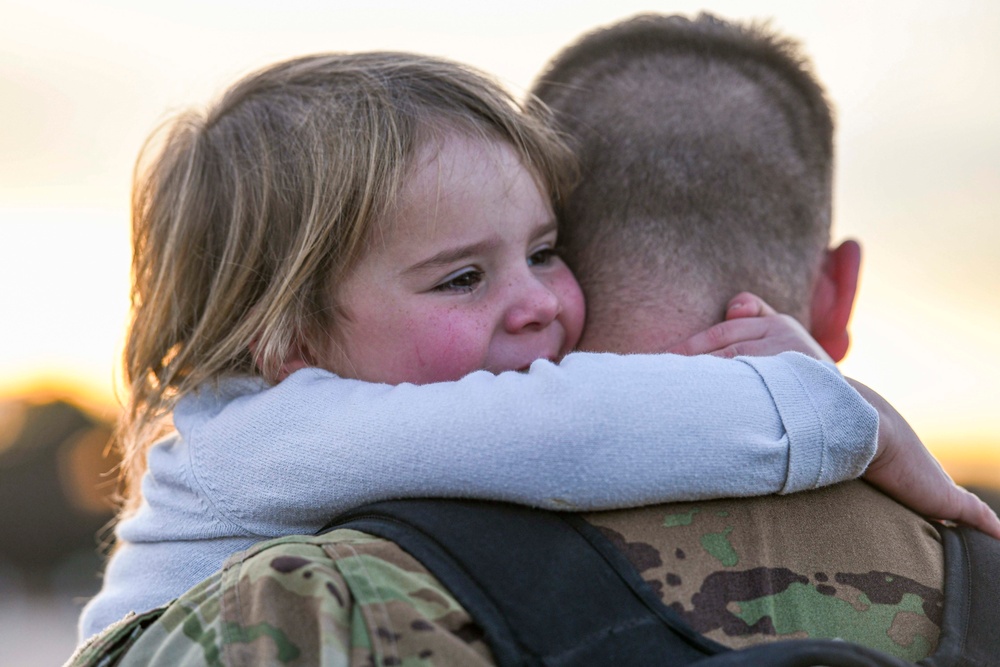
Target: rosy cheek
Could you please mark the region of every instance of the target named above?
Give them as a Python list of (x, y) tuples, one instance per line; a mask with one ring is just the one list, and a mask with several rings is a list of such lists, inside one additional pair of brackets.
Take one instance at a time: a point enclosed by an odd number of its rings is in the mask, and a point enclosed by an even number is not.
[(411, 347), (409, 363), (409, 381), (419, 384), (457, 380), (469, 373), (484, 367), (488, 338), (485, 327), (478, 323), (459, 316), (460, 311), (454, 310), (428, 316), (422, 320), (415, 318), (409, 324)]

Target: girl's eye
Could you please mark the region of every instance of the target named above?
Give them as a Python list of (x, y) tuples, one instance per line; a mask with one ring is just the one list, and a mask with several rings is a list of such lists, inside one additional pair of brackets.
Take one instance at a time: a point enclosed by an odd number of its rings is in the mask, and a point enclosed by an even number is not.
[(528, 266), (543, 266), (549, 264), (553, 258), (557, 256), (557, 252), (554, 248), (546, 247), (533, 252), (528, 258)]
[(470, 292), (482, 281), (483, 275), (481, 271), (470, 269), (449, 278), (445, 281), (434, 288), (435, 291), (449, 291)]

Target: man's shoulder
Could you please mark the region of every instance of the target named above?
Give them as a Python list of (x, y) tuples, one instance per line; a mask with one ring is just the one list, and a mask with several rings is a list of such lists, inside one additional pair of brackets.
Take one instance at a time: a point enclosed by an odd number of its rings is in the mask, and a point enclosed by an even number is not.
[(453, 597), (421, 564), (392, 542), (352, 530), (338, 530), (319, 536), (297, 536), (270, 540), (232, 557), (220, 572), (158, 611), (134, 618), (100, 636), (69, 665), (73, 667), (96, 664), (93, 660), (114, 653), (124, 655), (118, 665), (212, 664), (217, 665), (274, 664), (310, 665), (331, 664), (367, 665), (376, 664), (453, 665), (493, 664), (480, 630)]
[(841, 637), (913, 660), (927, 656), (938, 642), (943, 604), (944, 563), (939, 533), (933, 525), (861, 481), (853, 481), (814, 491), (791, 495), (681, 503), (586, 515), (630, 560), (651, 587), (696, 630), (730, 647), (741, 647), (775, 639)]

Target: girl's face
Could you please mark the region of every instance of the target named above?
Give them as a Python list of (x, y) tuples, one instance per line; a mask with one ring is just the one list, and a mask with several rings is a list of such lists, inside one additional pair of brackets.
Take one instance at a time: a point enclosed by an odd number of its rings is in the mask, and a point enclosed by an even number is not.
[(336, 291), (336, 300), (346, 314), (332, 334), (325, 367), (340, 375), (374, 382), (418, 384), (456, 380), (475, 370), (501, 371), (526, 369), (535, 359), (558, 360), (577, 345), (584, 322), (584, 299), (574, 276), (555, 252), (557, 226), (549, 203), (510, 146), (452, 133), (439, 142), (429, 142), (419, 153), (414, 172), (404, 185), (392, 217), (373, 236), (373, 248)]

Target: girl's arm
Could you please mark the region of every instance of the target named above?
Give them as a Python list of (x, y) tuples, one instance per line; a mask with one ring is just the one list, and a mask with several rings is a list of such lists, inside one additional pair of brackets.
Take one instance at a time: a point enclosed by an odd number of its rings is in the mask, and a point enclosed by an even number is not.
[[(989, 506), (975, 495), (956, 485), (926, 448), (905, 419), (881, 396), (866, 386), (852, 379), (846, 379), (879, 413), (880, 424), (877, 453), (862, 477), (912, 510), (934, 519), (953, 520), (972, 526), (1000, 539), (1000, 520)], [(726, 358), (742, 355), (769, 355), (791, 350), (801, 352), (823, 361), (833, 362), (823, 349), (795, 319), (778, 313), (759, 297), (749, 293), (741, 293), (730, 301), (724, 322), (698, 333), (674, 347), (671, 351), (683, 354), (711, 354)]]
[[(388, 386), (344, 379), (318, 369), (301, 370), (271, 389), (254, 380), (230, 381), (217, 390), (184, 398), (174, 413), (180, 437), (150, 451), (150, 469), (157, 471), (156, 483), (142, 486), (147, 501), (211, 512), (243, 531), (262, 536), (315, 531), (336, 513), (373, 500), (404, 497), (461, 497), (503, 500), (557, 509), (599, 509), (725, 496), (745, 496), (808, 489), (859, 476), (876, 451), (877, 414), (833, 367), (796, 353), (736, 360), (670, 355), (617, 355), (575, 353), (558, 365), (538, 360), (527, 373), (474, 373), (454, 383)], [(176, 497), (176, 489), (187, 485), (208, 500), (186, 503)]]

